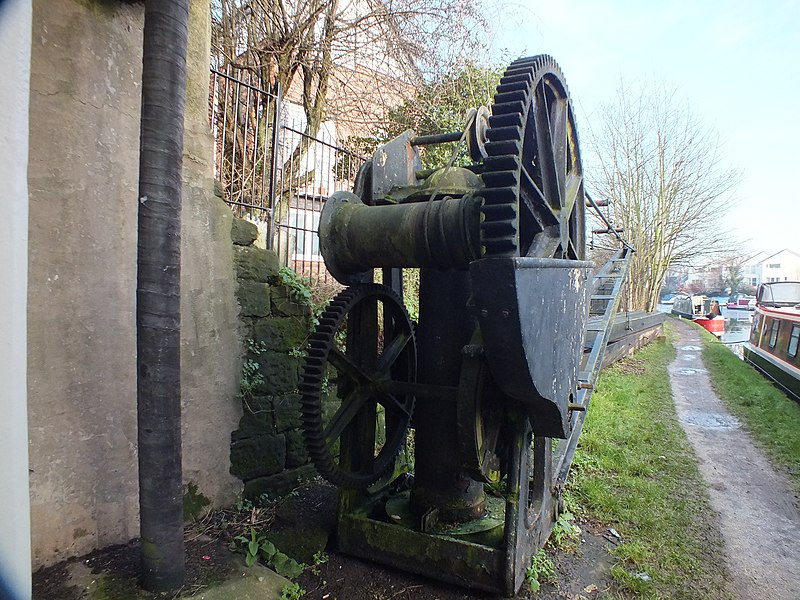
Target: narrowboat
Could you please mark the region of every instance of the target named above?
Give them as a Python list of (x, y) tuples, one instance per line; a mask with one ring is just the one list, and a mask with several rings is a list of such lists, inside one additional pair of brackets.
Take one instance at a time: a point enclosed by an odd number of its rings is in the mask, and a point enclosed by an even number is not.
[(798, 345), (800, 341), (800, 282), (784, 282), (762, 283), (758, 289), (755, 312), (749, 340), (743, 347), (743, 358), (760, 371), (794, 399), (800, 402), (800, 359), (798, 351)]
[(733, 295), (728, 300), (726, 304), (726, 309), (754, 310), (756, 305), (756, 299), (754, 296), (746, 295)]
[(658, 303), (667, 305), (671, 305), (675, 302), (674, 301), (677, 296), (676, 294), (667, 294), (661, 299), (662, 300)]
[(675, 298), (672, 307), (671, 312), (679, 317), (691, 320), (704, 328), (716, 336), (722, 336), (725, 329), (725, 321), (720, 311), (719, 304), (717, 301), (704, 295), (683, 295)]

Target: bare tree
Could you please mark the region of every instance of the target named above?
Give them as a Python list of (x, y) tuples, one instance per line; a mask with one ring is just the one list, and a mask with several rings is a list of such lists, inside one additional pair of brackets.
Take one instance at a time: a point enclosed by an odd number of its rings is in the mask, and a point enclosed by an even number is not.
[[(226, 64), (256, 73), (264, 88), (279, 83), (284, 90), (290, 90), (293, 83), (303, 89), (300, 98), (306, 117), (306, 133), (314, 135), (324, 120), (336, 115), (329, 114), (330, 90), (335, 87), (337, 94), (336, 111), (343, 114), (349, 107), (339, 99), (349, 95), (353, 101), (366, 94), (377, 105), (393, 106), (409, 96), (415, 83), (425, 78), (427, 74), (448, 68), (479, 46), (485, 24), (477, 5), (458, 0), (213, 0), (212, 7), (214, 55), (220, 65)], [(376, 90), (376, 82), (389, 89)]]
[(595, 132), (593, 143), (598, 159), (591, 182), (595, 198), (608, 202), (617, 224), (624, 228), (624, 234), (636, 250), (629, 277), (628, 309), (652, 311), (657, 304), (659, 291), (670, 267), (691, 264), (699, 259), (730, 252), (734, 243), (721, 225), (721, 216), (738, 181), (738, 174), (722, 164), (719, 140), (713, 132), (702, 124), (669, 90), (641, 87), (634, 89), (620, 87), (615, 102), (604, 107), (601, 128)]
[[(346, 139), (345, 145), (359, 155), (370, 155), (378, 146), (410, 129), (418, 135), (428, 135), (459, 131), (465, 127), (465, 121), (469, 109), (491, 104), (502, 74), (502, 69), (488, 64), (482, 65), (469, 61), (448, 72), (444, 72), (416, 86), (412, 97), (389, 109), (380, 127)], [(450, 144), (430, 145), (422, 149), (422, 163), (425, 168), (437, 168), (447, 163), (454, 149)], [(454, 164), (460, 165), (472, 163), (463, 144), (459, 144)], [(337, 166), (337, 171), (347, 172), (351, 159), (346, 155)]]
[(722, 266), (721, 272), (723, 288), (729, 288), (731, 296), (741, 292), (745, 286), (743, 267), (747, 257), (740, 254), (734, 254), (724, 257), (719, 261)]
[[(477, 4), (459, 0), (212, 0), (212, 60), (217, 68), (254, 75), (256, 87), (265, 90), (283, 89), (285, 98), (302, 106), (305, 117), (298, 143), (287, 156), (276, 156), (282, 174), (279, 188), (271, 190), (276, 200), (272, 216), (278, 223), (286, 213), (292, 191), (313, 178), (302, 158), (325, 121), (335, 120), (339, 137), (372, 135), (385, 121), (388, 110), (412, 96), (416, 84), (426, 79), (431, 72), (443, 72), (480, 47), (485, 24)], [(229, 181), (225, 182), (230, 197), (251, 193), (263, 197), (268, 178), (263, 175), (265, 166), (271, 163), (275, 104), (267, 93), (255, 101), (248, 88), (226, 87), (218, 100), (229, 108), (237, 105), (236, 116), (221, 123), (226, 155), (238, 157), (229, 167)], [(227, 114), (224, 108), (217, 113)]]

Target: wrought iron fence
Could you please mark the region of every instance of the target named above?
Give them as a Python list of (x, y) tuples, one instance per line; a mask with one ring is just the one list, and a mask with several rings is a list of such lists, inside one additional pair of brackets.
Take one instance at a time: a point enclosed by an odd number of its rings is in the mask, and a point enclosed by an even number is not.
[(229, 68), (226, 72), (211, 69), (209, 113), (215, 147), (215, 176), (222, 184), (225, 200), (234, 208), (238, 215), (253, 214), (262, 217), (271, 211), (270, 197), (275, 185), (276, 164), (274, 152), (279, 134), (279, 122), (281, 110), (281, 91), (279, 87), (269, 90), (260, 89), (256, 75), (250, 72), (242, 71), (233, 76)]
[(347, 150), (336, 145), (334, 133), (324, 128), (314, 138), (303, 131), (302, 124), (285, 125), (281, 129), (280, 149), (281, 165), (278, 170), (276, 196), (274, 203), (275, 240), (280, 258), (303, 276), (313, 280), (327, 281), (331, 279), (325, 268), (319, 248), (318, 228), (321, 208), (327, 197), (335, 191), (352, 189), (356, 172), (363, 160)]
[(335, 127), (327, 123), (315, 137), (306, 134), (304, 118), (290, 119), (291, 111), (301, 115), (299, 108), (283, 101), (281, 89), (265, 90), (256, 85), (252, 74), (245, 72), (234, 75), (211, 69), (209, 113), (215, 145), (215, 175), (221, 182), (225, 198), (236, 214), (258, 224), (262, 245), (276, 251), (282, 262), (313, 281), (332, 281), (321, 257), (317, 232), (320, 212), (325, 199), (335, 190), (350, 190), (363, 158), (337, 144)]

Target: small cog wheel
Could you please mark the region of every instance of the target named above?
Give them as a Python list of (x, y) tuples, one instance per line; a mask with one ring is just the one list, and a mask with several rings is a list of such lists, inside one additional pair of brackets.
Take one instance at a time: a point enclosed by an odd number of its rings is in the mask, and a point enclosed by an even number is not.
[(416, 378), (416, 347), (413, 325), (400, 297), (389, 287), (377, 284), (360, 284), (345, 289), (329, 302), (309, 340), (300, 385), (303, 430), (309, 453), (319, 473), (334, 485), (356, 489), (368, 487), (393, 469), (397, 455), (404, 446), (414, 406), (414, 397), (409, 388)]

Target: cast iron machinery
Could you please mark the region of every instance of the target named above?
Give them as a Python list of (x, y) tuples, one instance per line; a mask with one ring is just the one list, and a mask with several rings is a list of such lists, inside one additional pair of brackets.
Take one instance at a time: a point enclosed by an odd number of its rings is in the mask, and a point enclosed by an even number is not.
[[(418, 137), (409, 131), (379, 148), (360, 170), (353, 192), (337, 192), (326, 202), (320, 220), (320, 245), (328, 270), (347, 287), (328, 304), (310, 338), (301, 382), (303, 427), (309, 452), (320, 474), (341, 488), (337, 537), (339, 550), (461, 585), (513, 595), (520, 586), (533, 553), (544, 544), (558, 515), (560, 495), (589, 401), (631, 250), (625, 246), (594, 276), (585, 255), (585, 225), (587, 201), (573, 112), (564, 78), (552, 58), (543, 55), (514, 61), (504, 73), (490, 109), (470, 110), (464, 132)], [(422, 171), (419, 151), (428, 144), (465, 141), (472, 165)], [(412, 322), (402, 300), (403, 268), (420, 268), (419, 323)], [(590, 312), (596, 335), (590, 353), (583, 353), (583, 339)], [(376, 268), (381, 270), (382, 283), (372, 283)], [(413, 474), (406, 471), (413, 451)], [(554, 451), (553, 437), (564, 439)], [(607, 234), (618, 232), (607, 222)]]

